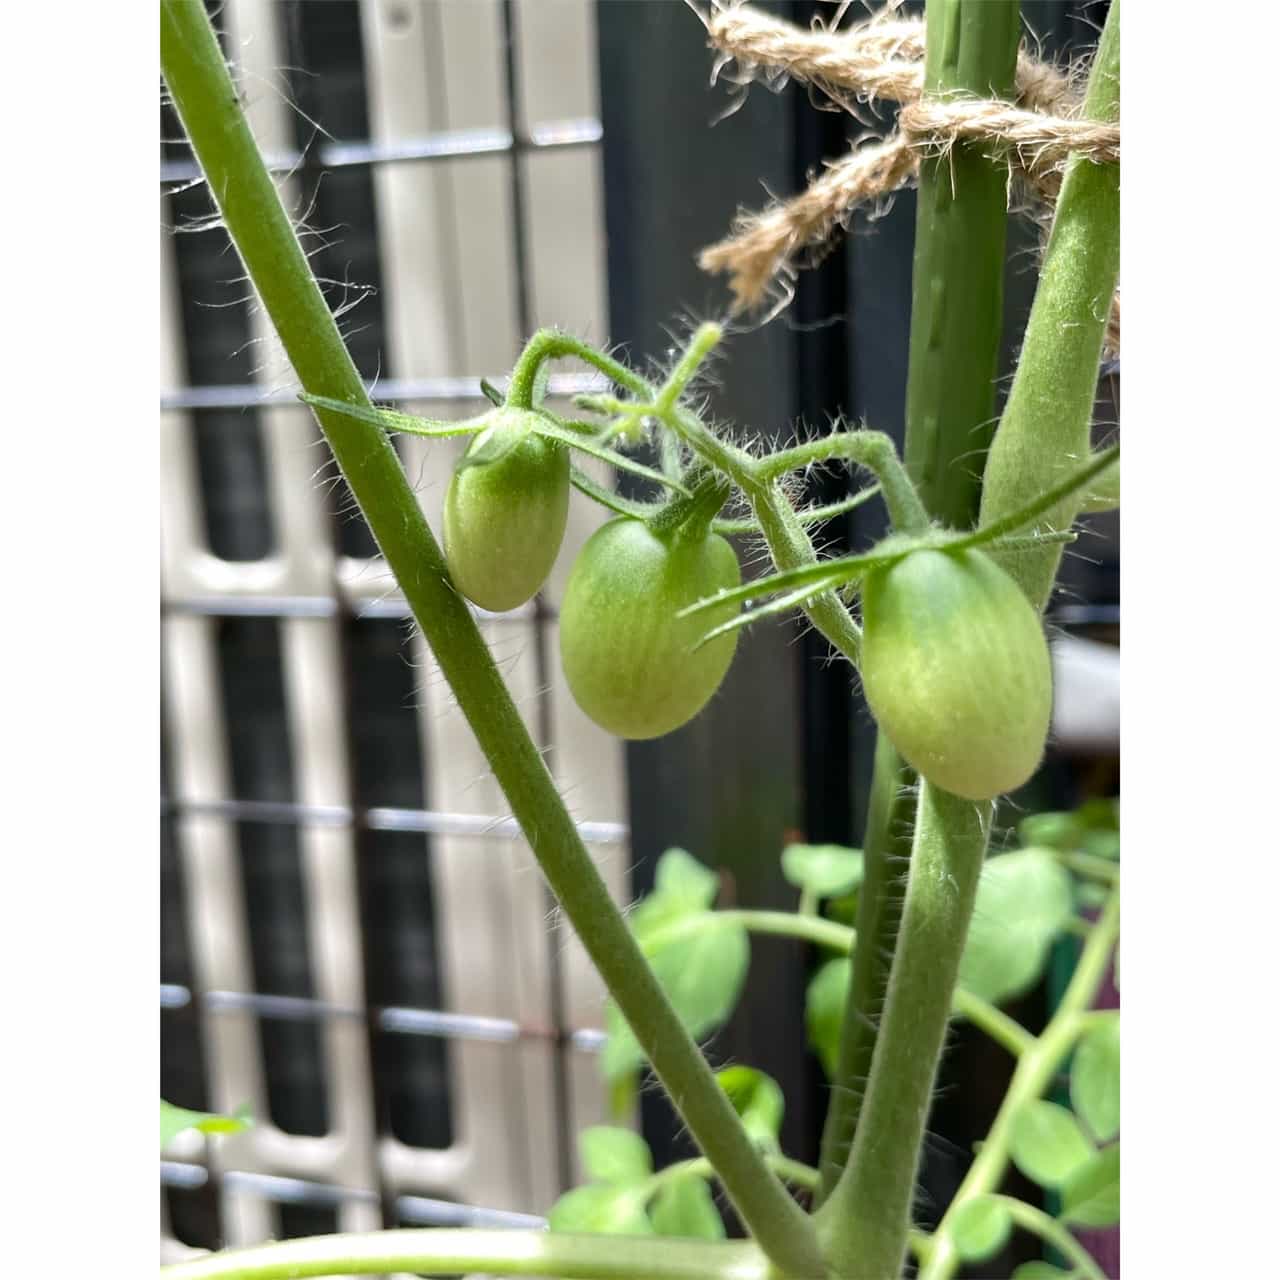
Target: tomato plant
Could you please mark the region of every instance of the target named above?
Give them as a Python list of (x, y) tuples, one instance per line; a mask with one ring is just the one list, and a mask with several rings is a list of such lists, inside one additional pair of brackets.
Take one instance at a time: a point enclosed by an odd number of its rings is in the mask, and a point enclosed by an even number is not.
[[(1118, 1014), (1092, 1008), (1119, 939), (1118, 810), (1107, 805), (1023, 823), (1017, 847), (989, 855), (999, 795), (1035, 770), (1047, 732), (1052, 688), (1040, 612), (1075, 517), (1115, 475), (1118, 448), (1090, 453), (1086, 427), (1119, 256), (1116, 162), (1077, 155), (1068, 161), (1014, 383), (985, 465), (974, 436), (994, 417), (1009, 155), (970, 141), (921, 159), (905, 457), (883, 433), (846, 426), (789, 448), (749, 448), (705, 419), (688, 388), (724, 333), (719, 323), (700, 325), (660, 382), (559, 331), (534, 334), (491, 413), (465, 422), (430, 423), (372, 406), (248, 129), (203, 5), (161, 0), (164, 78), (234, 243), (282, 339), (327, 440), (549, 883), (609, 991), (604, 1068), (618, 1092), (648, 1063), (703, 1155), (661, 1171), (634, 1133), (604, 1125), (582, 1135), (588, 1181), (551, 1208), (551, 1232), (395, 1231), (280, 1243), (169, 1267), (171, 1280), (374, 1272), (530, 1274), (680, 1280), (727, 1276), (899, 1280), (910, 1252), (923, 1280), (950, 1280), (962, 1264), (986, 1262), (1014, 1230), (1034, 1233), (1089, 1280), (1102, 1275), (1073, 1230), (1115, 1222), (1119, 1212)], [(721, 685), (743, 626), (798, 609), (863, 680), (880, 735), (863, 849), (804, 846), (783, 851), (782, 873), (800, 892), (795, 913), (717, 907), (718, 877), (681, 850), (662, 859), (655, 891), (626, 919), (612, 900), (497, 670), (466, 601), (508, 609), (539, 590), (560, 547), (569, 483), (616, 516), (590, 538), (571, 574), (561, 618), (565, 676), (585, 711), (622, 737), (660, 736), (693, 718)], [(809, 991), (806, 1026), (832, 1086), (819, 1169), (799, 1165), (779, 1151), (780, 1090), (747, 1063), (716, 1073), (697, 1044), (729, 1016), (746, 975), (752, 935), (764, 932), (807, 942), (824, 956)], [(1017, 1061), (993, 1126), (935, 1231), (912, 1223), (916, 1174), (938, 1062), (953, 1017), (974, 1023)], [(1017, 86), (1019, 13), (1015, 0), (929, 0), (920, 80), (925, 97), (1012, 97)], [(386, 433), (475, 437), (445, 500), (446, 553), (436, 543)], [(1065, 993), (1043, 1033), (1034, 1035), (998, 1006), (1039, 977), (1051, 947), (1067, 935), (1084, 937)], [(847, 557), (822, 557), (807, 533), (809, 525), (878, 495), (892, 525), (886, 538)], [(1112, 2), (1079, 112), (1094, 124), (1118, 119), (1119, 5)], [(814, 465), (846, 464), (875, 482), (835, 509), (796, 510), (788, 479)], [(611, 390), (578, 398), (584, 420), (550, 413), (540, 395), (549, 362), (570, 356), (594, 366)], [(662, 503), (632, 503), (575, 468), (575, 452), (648, 477), (666, 490)], [(774, 570), (744, 586), (727, 533), (762, 538)], [(1000, 1193), (1011, 1165), (1055, 1196), (1055, 1212)], [(727, 1242), (708, 1187), (721, 1187), (751, 1239)], [(643, 439), (657, 447), (661, 470), (642, 465), (627, 450)], [(1071, 1109), (1043, 1096), (1065, 1066)], [(731, 521), (720, 513), (735, 493), (751, 515)], [(774, 36), (810, 48), (783, 23)]]

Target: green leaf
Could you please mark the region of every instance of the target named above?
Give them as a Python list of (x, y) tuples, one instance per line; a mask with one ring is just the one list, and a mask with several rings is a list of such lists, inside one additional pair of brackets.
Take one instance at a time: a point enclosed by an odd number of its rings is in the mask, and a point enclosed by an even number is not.
[(619, 1187), (601, 1184), (596, 1184), (570, 1190), (556, 1202), (548, 1216), (549, 1228), (556, 1232), (577, 1232), (619, 1235), (653, 1235), (654, 1229), (645, 1211), (643, 1194), (635, 1187)]
[(1120, 1126), (1120, 1024), (1118, 1015), (1094, 1027), (1079, 1043), (1071, 1068), (1070, 1091), (1072, 1106), (1098, 1141), (1108, 1142), (1118, 1134)]
[(1041, 977), (1053, 940), (1073, 915), (1072, 879), (1051, 852), (1043, 848), (1029, 848), (989, 858), (982, 871), (969, 934), (960, 965), (960, 984), (976, 995), (997, 1004), (1030, 988)]
[(521, 445), (530, 433), (527, 414), (520, 410), (499, 409), (490, 411), (486, 425), (476, 436), (454, 469), (459, 472), (473, 467), (489, 465), (499, 461)]
[(837, 897), (850, 893), (863, 882), (863, 856), (862, 851), (831, 844), (818, 845), (794, 844), (783, 850), (782, 857), (783, 874), (790, 884), (819, 898)]
[(1078, 878), (1075, 883), (1075, 894), (1078, 905), (1085, 908), (1095, 909), (1102, 907), (1110, 896), (1110, 891), (1107, 886), (1096, 881)]
[(663, 1183), (650, 1212), (653, 1228), (661, 1236), (717, 1240), (725, 1238), (725, 1229), (707, 1183), (697, 1174), (687, 1174)]
[(957, 1208), (950, 1230), (950, 1236), (962, 1260), (968, 1262), (982, 1262), (994, 1256), (1005, 1244), (1012, 1230), (1012, 1220), (1007, 1207), (993, 1196), (982, 1195), (966, 1201)]
[(748, 1134), (756, 1144), (768, 1150), (778, 1151), (780, 1130), (785, 1106), (784, 1098), (780, 1085), (765, 1073), (747, 1066), (733, 1066), (717, 1072), (717, 1079), (729, 1097)]
[(665, 926), (691, 914), (708, 912), (714, 900), (720, 884), (717, 875), (683, 849), (671, 848), (661, 856), (656, 869), (654, 890), (630, 912), (629, 923), (636, 936), (642, 943)]
[(1033, 1260), (1021, 1264), (1015, 1268), (1011, 1275), (1011, 1280), (1070, 1280), (1076, 1273), (1064, 1270), (1043, 1261)]
[[(702, 1038), (726, 1021), (739, 999), (749, 964), (750, 948), (747, 932), (740, 924), (707, 914), (708, 926), (649, 951), (650, 962), (677, 1015), (694, 1038)], [(605, 1079), (612, 1081), (621, 1073), (635, 1070), (645, 1060), (639, 1045), (612, 999), (605, 1007), (605, 1026), (610, 1036), (601, 1057)]]
[(297, 398), (310, 406), (375, 426), (383, 430), (432, 438), (447, 437), (479, 433), (486, 425), (487, 415), (469, 419), (440, 421), (421, 418), (387, 409), (349, 403), (333, 398), (302, 393)]
[(1120, 1146), (1116, 1143), (1100, 1151), (1087, 1162), (1076, 1169), (1062, 1186), (1063, 1207), (1060, 1216), (1066, 1223), (1091, 1228), (1114, 1226), (1120, 1220)]
[(680, 481), (635, 461), (625, 455), (595, 443), (590, 439), (561, 426), (553, 416), (543, 411), (537, 411), (539, 420), (535, 429), (542, 436), (606, 462), (616, 468), (656, 482), (682, 495), (689, 496), (688, 491)]
[(190, 1110), (176, 1106), (160, 1099), (160, 1145), (162, 1150), (180, 1133), (193, 1128), (206, 1133), (234, 1133), (252, 1126), (252, 1118), (246, 1106), (231, 1116)]
[(1081, 842), (1082, 851), (1093, 856), (1114, 860), (1119, 860), (1120, 854), (1120, 836), (1118, 832), (1107, 830), (1095, 830), (1086, 833)]
[(1052, 812), (1029, 815), (1018, 823), (1018, 838), (1023, 847), (1046, 847), (1067, 851), (1077, 848), (1081, 832), (1081, 824), (1074, 813)]
[(633, 1184), (649, 1176), (653, 1170), (650, 1150), (642, 1137), (629, 1129), (607, 1126), (592, 1126), (579, 1133), (579, 1148), (584, 1169), (592, 1182), (620, 1185)]
[(483, 395), (496, 407), (501, 407), (505, 404), (505, 399), (502, 393), (490, 383), (487, 379), (482, 377), (480, 380), (480, 389)]
[(829, 1079), (834, 1077), (838, 1058), (839, 1042), (852, 969), (852, 962), (847, 956), (827, 961), (815, 974), (808, 986), (806, 994), (806, 1024), (809, 1042), (820, 1060)]
[(1014, 1162), (1024, 1175), (1043, 1186), (1055, 1188), (1063, 1186), (1073, 1174), (1091, 1161), (1094, 1156), (1094, 1148), (1069, 1110), (1057, 1104), (1041, 1100), (1036, 1100), (1026, 1104), (1015, 1113), (1011, 1129), (1010, 1153)]

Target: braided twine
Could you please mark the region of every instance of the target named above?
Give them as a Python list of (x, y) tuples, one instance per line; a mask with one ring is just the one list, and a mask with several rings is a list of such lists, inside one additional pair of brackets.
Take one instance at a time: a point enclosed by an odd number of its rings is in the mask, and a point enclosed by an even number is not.
[[(845, 157), (830, 163), (801, 194), (757, 212), (739, 214), (728, 236), (699, 254), (702, 270), (728, 274), (736, 311), (750, 310), (774, 296), (779, 310), (789, 302), (797, 269), (819, 258), (823, 247), (845, 228), (857, 207), (869, 207), (873, 217), (885, 209), (889, 196), (914, 181), (921, 156), (944, 156), (958, 142), (982, 145), (1009, 161), (1011, 204), (1048, 227), (1068, 158), (1079, 154), (1098, 164), (1119, 162), (1120, 126), (1082, 119), (1084, 67), (1060, 69), (1024, 48), (1018, 54), (1014, 101), (922, 96), (924, 23), (897, 17), (896, 3), (841, 31), (819, 27), (807, 30), (755, 11), (737, 0), (712, 0), (714, 8), (704, 19), (711, 47), (718, 52), (713, 80), (730, 70), (727, 78), (741, 87), (758, 80), (774, 90), (798, 80), (852, 115), (874, 101), (898, 104), (897, 126), (885, 137), (857, 143)], [(1119, 295), (1116, 291), (1105, 342), (1110, 355), (1119, 352)]]

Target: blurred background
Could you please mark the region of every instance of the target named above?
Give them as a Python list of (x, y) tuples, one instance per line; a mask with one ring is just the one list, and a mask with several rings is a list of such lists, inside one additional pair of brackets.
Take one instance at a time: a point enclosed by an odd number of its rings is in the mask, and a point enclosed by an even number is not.
[[(201, 227), (211, 209), (172, 111), (161, 106), (162, 468), (161, 1090), (167, 1100), (196, 1109), (252, 1108), (257, 1126), (227, 1139), (182, 1134), (161, 1159), (162, 1223), (169, 1251), (386, 1225), (530, 1224), (578, 1177), (575, 1131), (611, 1117), (597, 1065), (603, 991), (551, 901), (504, 802), (323, 446), (222, 232)], [(441, 419), (478, 413), (482, 375), (500, 384), (525, 339), (542, 324), (622, 345), (632, 362), (661, 361), (693, 320), (723, 313), (728, 294), (694, 266), (695, 252), (723, 234), (737, 208), (793, 192), (865, 127), (844, 113), (816, 110), (804, 88), (752, 89), (738, 112), (716, 123), (734, 94), (708, 85), (713, 58), (697, 18), (681, 0), (230, 0), (211, 6), (261, 147), (275, 168), (358, 365), (382, 402)], [(602, 516), (575, 492), (567, 541), (551, 583), (533, 607), (482, 620), (485, 633), (619, 903), (647, 891), (662, 850), (678, 844), (722, 872), (722, 902), (792, 908), (777, 856), (788, 840), (859, 843), (875, 733), (846, 668), (794, 621), (747, 632), (723, 690), (690, 726), (655, 743), (619, 744), (576, 711), (557, 667), (556, 604), (574, 554)], [(756, 430), (804, 436), (842, 412), (902, 438), (915, 199), (906, 192), (873, 224), (859, 217), (778, 319), (725, 344), (714, 410)], [(1096, 516), (1069, 555), (1050, 616), (1059, 667), (1055, 744), (1040, 776), (1010, 803), (1008, 818), (1118, 792), (1118, 521)], [(768, 1071), (786, 1090), (785, 1150), (815, 1163), (827, 1086), (803, 1033), (804, 988), (816, 958), (794, 943), (756, 939), (745, 1000), (709, 1052)], [(944, 1207), (1005, 1088), (1010, 1063), (998, 1048), (960, 1028), (944, 1069), (923, 1176), (922, 1213)], [(1024, 20), (1049, 54), (1066, 57), (1094, 41), (1106, 3), (1023, 0)], [(1012, 221), (1006, 289), (1008, 373), (1034, 286), (1036, 230)], [(402, 439), (398, 446), (434, 529), (457, 447)], [(689, 1153), (669, 1107), (650, 1089), (634, 1115), (661, 1164)], [(873, 503), (821, 531), (832, 550), (864, 545), (883, 530)], [(1118, 360), (1099, 382), (1099, 433), (1118, 419)], [(563, 364), (550, 388), (558, 408), (593, 379)], [(797, 0), (760, 6), (804, 25), (833, 6)], [(1015, 1010), (1034, 1029), (1052, 1005), (1053, 978)], [(834, 501), (845, 483), (827, 477), (806, 496)]]

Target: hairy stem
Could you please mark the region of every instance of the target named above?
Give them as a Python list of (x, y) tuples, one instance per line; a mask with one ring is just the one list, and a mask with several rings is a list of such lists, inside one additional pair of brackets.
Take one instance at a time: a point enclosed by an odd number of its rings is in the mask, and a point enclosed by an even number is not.
[(1088, 1012), (1103, 980), (1119, 931), (1119, 895), (1113, 892), (1084, 947), (1064, 996), (1048, 1026), (1028, 1051), (1021, 1056), (1007, 1092), (983, 1146), (952, 1201), (936, 1233), (926, 1265), (921, 1269), (920, 1280), (949, 1280), (961, 1262), (950, 1232), (960, 1207), (975, 1196), (996, 1192), (1007, 1171), (1014, 1116), (1025, 1104), (1041, 1097), (1059, 1066), (1083, 1031), (1091, 1024)]
[(864, 836), (864, 880), (859, 892), (856, 923), (859, 936), (867, 941), (856, 949), (842, 1023), (836, 1070), (821, 1141), (819, 1166), (823, 1179), (817, 1203), (825, 1202), (848, 1160), (871, 1067), (901, 912), (903, 875), (910, 849), (911, 827), (916, 797), (911, 785), (914, 775), (883, 732), (878, 732), (869, 806)]
[[(467, 605), (451, 585), (442, 555), (385, 433), (369, 423), (320, 409), (317, 415), (332, 451), (549, 883), (695, 1139), (711, 1162), (753, 1238), (781, 1269), (802, 1277), (823, 1273), (809, 1219), (764, 1163), (704, 1058), (678, 1018), (612, 900), (492, 660)], [(307, 262), (244, 117), (212, 29), (200, 0), (161, 0), (161, 49), (164, 78), (232, 239), (306, 391), (366, 407), (369, 400)]]
[(990, 830), (992, 805), (970, 802), (945, 792), (923, 781), (899, 934), (865, 1099), (848, 1164), (817, 1217), (825, 1252), (836, 1274), (867, 1280), (898, 1280), (908, 1245), (916, 1175), (937, 1067), (945, 1039), (957, 976)]
[(928, 527), (929, 516), (890, 438), (881, 432), (864, 430), (855, 432), (836, 432), (769, 455), (758, 463), (757, 473), (762, 479), (774, 480), (790, 471), (800, 469), (815, 463), (841, 459), (853, 462), (873, 472), (878, 480), (895, 529), (905, 533), (921, 533)]
[[(1119, 164), (1098, 164), (1082, 156), (1073, 158), (1065, 175), (1016, 374), (986, 464), (981, 509), (982, 524), (988, 523), (1018, 508), (1088, 457), (1099, 360), (1119, 270)], [(1112, 0), (1090, 75), (1083, 112), (1086, 118), (1109, 122), (1119, 120), (1120, 2)], [(1037, 610), (1045, 608), (1060, 561), (1062, 546), (1050, 544), (1035, 549), (994, 553), (1004, 568), (1017, 580)], [(1065, 499), (1043, 518), (1049, 529), (1069, 529), (1087, 500), (1078, 493)]]
[(360, 1234), (339, 1234), (281, 1241), (251, 1248), (211, 1254), (161, 1269), (162, 1280), (300, 1280), (304, 1277), (406, 1273), (459, 1276), (474, 1274), (557, 1277), (566, 1280), (766, 1280), (773, 1275), (763, 1254), (752, 1244), (598, 1235), (555, 1234), (534, 1230), (402, 1229)]
[[(978, 480), (994, 414), (995, 384), (1002, 328), (1002, 289), (1007, 217), (1007, 164), (988, 157), (976, 146), (960, 145), (943, 158), (923, 158), (920, 165), (906, 405), (905, 465), (930, 517), (958, 530), (972, 526), (978, 511)], [(907, 847), (914, 801), (907, 789), (914, 776), (883, 733), (879, 732), (864, 840), (866, 878), (858, 908), (859, 947), (842, 1026), (839, 1065), (822, 1139), (823, 1198), (850, 1155), (876, 1040), (901, 913), (901, 860)], [(1018, 0), (931, 0), (926, 9), (925, 93), (969, 93), (980, 97), (1011, 96), (1020, 23)]]
[(1071, 1262), (1075, 1274), (1089, 1280), (1108, 1280), (1106, 1274), (1087, 1250), (1074, 1238), (1066, 1227), (1039, 1208), (1012, 1197), (998, 1196), (993, 1198), (1002, 1204), (1016, 1224), (1034, 1233), (1060, 1252)]

